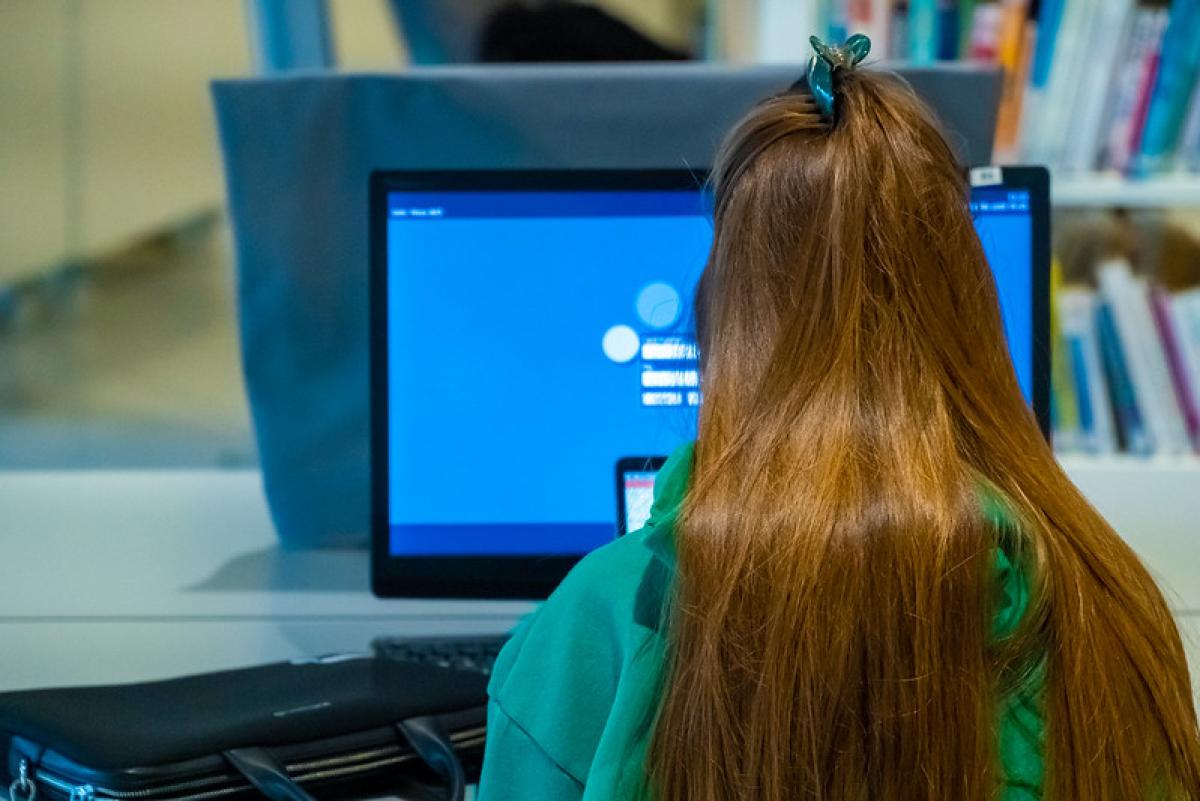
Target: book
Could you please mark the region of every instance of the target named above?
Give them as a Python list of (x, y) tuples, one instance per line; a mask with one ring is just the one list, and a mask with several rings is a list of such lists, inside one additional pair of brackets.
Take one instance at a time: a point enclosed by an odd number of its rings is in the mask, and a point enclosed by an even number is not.
[(1200, 172), (1200, 82), (1197, 82), (1190, 103), (1190, 109), (1181, 139), (1179, 149), (1179, 157), (1177, 166), (1181, 169), (1192, 172)]
[(998, 109), (994, 147), (997, 161), (1008, 162), (1015, 160), (1017, 149), (1017, 138), (1025, 88), (1029, 80), (1037, 28), (1036, 21), (1029, 18), (1029, 8), (1027, 0), (1005, 0), (998, 8), (996, 51), (996, 61), (1004, 70), (1000, 104)]
[(936, 58), (940, 60), (954, 60), (959, 58), (960, 28), (962, 24), (959, 7), (956, 0), (938, 0), (937, 8), (936, 39)]
[(824, 30), (818, 22), (822, 0), (763, 0), (757, 6), (757, 13), (750, 15), (748, 20), (741, 20), (742, 15), (717, 12), (709, 31), (709, 36), (717, 37), (726, 43), (718, 52), (724, 52), (724, 57), (736, 59), (755, 58), (761, 62), (795, 64), (803, 60), (804, 52), (811, 52), (807, 37), (815, 33), (821, 35)]
[[(969, 60), (984, 63), (997, 63), (1000, 58), (999, 52), (1002, 20), (1003, 16), (1000, 3), (986, 3), (976, 7), (969, 26), (969, 36), (965, 52)], [(1008, 75), (1006, 74), (1004, 83), (1008, 84)]]
[(1200, 287), (1178, 293), (1170, 298), (1170, 312), (1183, 373), (1190, 386), (1193, 398), (1200, 406)]
[(1055, 297), (1063, 340), (1072, 369), (1081, 433), (1081, 449), (1089, 453), (1102, 454), (1113, 453), (1117, 448), (1117, 440), (1109, 392), (1105, 378), (1097, 330), (1098, 301), (1096, 292), (1089, 289), (1061, 288)]
[[(1063, 333), (1059, 302), (1052, 302), (1050, 310), (1051, 372), (1051, 427), (1055, 449), (1064, 452), (1079, 450), (1082, 446), (1085, 427), (1089, 421), (1083, 418), (1091, 414), (1086, 397), (1079, 397), (1077, 375), (1079, 366), (1074, 363), (1074, 356)], [(1052, 265), (1050, 293), (1053, 301), (1061, 301), (1060, 277), (1062, 269), (1056, 259)]]
[(864, 32), (870, 36), (873, 43), (878, 41), (880, 50), (877, 56), (880, 60), (889, 56), (888, 46), (891, 34), (890, 30), (893, 19), (893, 0), (870, 0), (871, 17), (869, 29)]
[(910, 0), (907, 31), (908, 41), (908, 53), (910, 61), (919, 65), (932, 63), (936, 60), (939, 37), (938, 30), (938, 0)]
[(1181, 410), (1191, 445), (1195, 450), (1200, 443), (1200, 410), (1194, 390), (1195, 385), (1191, 377), (1180, 342), (1180, 333), (1177, 329), (1173, 315), (1171, 298), (1161, 287), (1153, 286), (1150, 295), (1152, 313), (1165, 355), (1175, 396)]
[(1179, 141), (1190, 100), (1200, 72), (1200, 0), (1174, 0), (1170, 9), (1168, 26), (1163, 38), (1156, 79), (1147, 110), (1138, 154), (1133, 170), (1140, 175), (1163, 171), (1169, 167)]
[(1100, 263), (1097, 270), (1100, 290), (1111, 311), (1131, 384), (1155, 452), (1174, 454), (1188, 452), (1191, 448), (1182, 413), (1176, 400), (1165, 356), (1152, 317), (1147, 286), (1142, 278), (1135, 278), (1127, 261), (1122, 258), (1113, 258)]
[(827, 33), (826, 41), (839, 44), (848, 38), (850, 22), (848, 3), (844, 0), (820, 0), (821, 4), (820, 9), (822, 27)]
[(1162, 29), (1146, 55), (1146, 60), (1140, 73), (1141, 80), (1138, 86), (1130, 127), (1130, 136), (1125, 162), (1117, 168), (1127, 173), (1132, 172), (1136, 158), (1140, 151), (1145, 126), (1154, 87), (1157, 83), (1161, 62), (1162, 34), (1165, 30), (1169, 18), (1165, 10), (1159, 19)]
[(1066, 171), (1085, 172), (1096, 169), (1103, 136), (1102, 126), (1117, 68), (1122, 62), (1111, 54), (1120, 52), (1121, 43), (1126, 40), (1133, 21), (1134, 9), (1132, 0), (1097, 0), (1093, 14), (1089, 41), (1082, 57), (1083, 67), (1077, 87), (1077, 98), (1070, 122), (1069, 145), (1064, 146), (1061, 164)]
[(881, 60), (887, 57), (889, 29), (891, 23), (892, 7), (890, 0), (846, 0), (847, 4), (843, 15), (846, 21), (846, 34), (862, 33), (868, 36), (872, 43), (872, 60)]
[(1126, 43), (1120, 50), (1126, 56), (1117, 58), (1118, 67), (1112, 88), (1113, 100), (1104, 128), (1107, 132), (1101, 160), (1103, 165), (1119, 172), (1125, 172), (1131, 162), (1134, 144), (1138, 135), (1135, 129), (1139, 124), (1139, 111), (1143, 112), (1142, 103), (1152, 81), (1157, 62), (1157, 52), (1167, 20), (1166, 9), (1140, 3), (1134, 10), (1133, 19)]
[(966, 57), (970, 50), (970, 40), (973, 33), (973, 22), (978, 6), (976, 0), (959, 0), (958, 6), (959, 18), (959, 40), (957, 48), (959, 58)]
[(1105, 377), (1117, 426), (1118, 441), (1124, 451), (1138, 455), (1150, 455), (1153, 451), (1153, 442), (1143, 423), (1141, 414), (1133, 388), (1121, 343), (1117, 334), (1112, 310), (1107, 302), (1100, 302), (1097, 307), (1096, 329)]
[(1081, 29), (1087, 18), (1088, 0), (1049, 0), (1041, 6), (1045, 19), (1039, 18), (1038, 51), (1031, 76), (1030, 90), (1026, 94), (1026, 124), (1021, 129), (1022, 157), (1029, 162), (1053, 164), (1069, 120), (1070, 97), (1073, 91), (1071, 80), (1081, 48)]
[(888, 39), (888, 51), (892, 58), (899, 59), (906, 58), (909, 52), (909, 11), (908, 0), (897, 0), (893, 8)]

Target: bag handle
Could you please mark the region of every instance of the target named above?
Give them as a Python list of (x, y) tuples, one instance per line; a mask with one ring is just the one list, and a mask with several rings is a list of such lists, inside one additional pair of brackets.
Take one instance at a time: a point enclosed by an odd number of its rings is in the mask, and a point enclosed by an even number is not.
[(465, 775), (461, 764), (454, 750), (453, 745), (434, 717), (419, 717), (405, 720), (395, 724), (396, 729), (405, 737), (418, 756), (447, 783), (447, 801), (465, 801)]
[[(410, 745), (418, 757), (446, 783), (448, 801), (465, 801), (465, 775), (461, 764), (449, 739), (434, 717), (418, 717), (395, 723), (395, 729)], [(289, 776), (286, 771), (269, 752), (261, 748), (238, 748), (225, 751), (223, 756), (251, 785), (271, 801), (317, 801)]]
[(302, 788), (287, 774), (285, 769), (263, 748), (238, 748), (224, 752), (225, 759), (270, 801), (315, 801), (315, 799)]

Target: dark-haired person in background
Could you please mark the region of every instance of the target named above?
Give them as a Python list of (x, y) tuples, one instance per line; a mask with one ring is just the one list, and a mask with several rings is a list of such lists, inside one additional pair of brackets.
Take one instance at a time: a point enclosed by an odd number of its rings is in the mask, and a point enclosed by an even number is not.
[(402, 39), (406, 40), (411, 59), (418, 64), (477, 62), (509, 63), (532, 62), (635, 62), (689, 59), (689, 53), (665, 46), (594, 4), (556, 1), (536, 2), (509, 0), (391, 0), (391, 7)]
[(685, 60), (691, 57), (686, 53), (665, 47), (621, 20), (593, 5), (578, 3), (556, 3), (537, 8), (514, 2), (497, 10), (484, 26), (479, 49), (480, 60), (486, 62), (592, 62)]

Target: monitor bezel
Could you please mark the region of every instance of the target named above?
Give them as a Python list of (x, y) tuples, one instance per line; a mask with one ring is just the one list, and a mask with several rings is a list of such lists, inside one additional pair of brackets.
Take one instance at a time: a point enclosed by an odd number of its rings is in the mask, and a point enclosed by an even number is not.
[[(704, 186), (708, 172), (694, 169), (650, 170), (570, 170), (564, 169), (486, 170), (377, 170), (371, 173), (369, 187), (369, 270), (371, 465), (371, 556), (372, 590), (378, 597), (465, 599), (545, 599), (582, 556), (397, 557), (390, 554), (388, 421), (387, 326), (387, 194), (392, 191), (582, 191), (697, 190)], [(1031, 298), (1033, 357), (1032, 408), (1044, 436), (1050, 436), (1050, 343), (1049, 339), (1050, 229), (1049, 173), (1044, 167), (1002, 167), (1000, 186), (1029, 190), (1032, 229)], [(619, 523), (623, 526), (624, 510), (620, 508)]]
[(578, 169), (484, 170), (378, 170), (371, 173), (369, 191), (369, 275), (371, 463), (371, 540), (372, 590), (376, 596), (401, 598), (488, 599), (538, 600), (546, 598), (583, 555), (561, 556), (404, 557), (391, 555), (388, 505), (389, 457), (387, 346), (387, 194), (393, 191), (606, 191), (701, 190), (706, 183), (707, 171), (690, 169)]

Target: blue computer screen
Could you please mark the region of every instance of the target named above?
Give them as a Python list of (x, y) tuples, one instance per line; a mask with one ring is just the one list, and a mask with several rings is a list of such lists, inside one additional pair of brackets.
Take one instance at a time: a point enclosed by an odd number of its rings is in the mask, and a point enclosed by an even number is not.
[(972, 193), (971, 206), (976, 229), (995, 277), (1007, 339), (1018, 380), (1027, 400), (1032, 404), (1034, 359), (1033, 322), (1033, 228), (1028, 189), (975, 188)]
[[(388, 418), (390, 552), (395, 556), (464, 555), (572, 555), (591, 550), (615, 536), (614, 467), (623, 456), (667, 453), (694, 434), (699, 393), (690, 299), (708, 253), (713, 228), (699, 191), (391, 192), (387, 209)], [(1015, 363), (1028, 398), (1032, 379), (1030, 225), (1027, 194), (988, 190), (974, 197), (978, 231), (996, 273)]]

